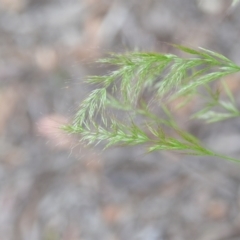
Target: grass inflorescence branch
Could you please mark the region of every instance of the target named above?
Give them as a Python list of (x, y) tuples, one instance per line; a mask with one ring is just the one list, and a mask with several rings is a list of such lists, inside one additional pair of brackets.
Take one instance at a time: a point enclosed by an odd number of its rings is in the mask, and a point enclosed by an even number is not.
[[(174, 117), (174, 109), (169, 110), (172, 101), (181, 98), (185, 98), (185, 105), (189, 102), (193, 96), (204, 97), (205, 102), (203, 108), (192, 115), (189, 119), (197, 118), (202, 119), (209, 123), (225, 120), (229, 118), (240, 116), (240, 112), (238, 109), (233, 96), (227, 85), (224, 81), (224, 77), (240, 71), (240, 67), (224, 56), (218, 53), (201, 48), (197, 50), (177, 45), (173, 46), (190, 55), (189, 59), (170, 54), (166, 54), (139, 52), (133, 52), (122, 54), (111, 54), (110, 57), (99, 60), (99, 63), (112, 66), (115, 69), (102, 76), (91, 76), (86, 80), (90, 84), (95, 84), (99, 87), (91, 92), (87, 98), (81, 103), (72, 124), (64, 127), (65, 130), (71, 133), (80, 134), (81, 140), (90, 144), (96, 144), (103, 142), (106, 147), (117, 145), (137, 145), (142, 144), (146, 145), (148, 151), (166, 150), (177, 151), (187, 154), (202, 156), (216, 156), (231, 160), (235, 160), (218, 154), (203, 146), (198, 139), (186, 131), (181, 129)], [(219, 89), (214, 90), (213, 84), (217, 80), (221, 80), (224, 91), (228, 99), (222, 99)], [(122, 112), (119, 117), (118, 111)]]

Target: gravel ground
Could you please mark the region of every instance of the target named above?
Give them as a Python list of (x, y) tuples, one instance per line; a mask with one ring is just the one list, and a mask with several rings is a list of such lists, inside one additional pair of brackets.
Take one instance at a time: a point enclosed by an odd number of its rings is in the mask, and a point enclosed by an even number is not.
[[(142, 154), (141, 148), (115, 148), (103, 153), (98, 149), (88, 149), (81, 147), (75, 137), (66, 135), (58, 130), (58, 126), (69, 121), (76, 110), (79, 103), (91, 89), (82, 82), (88, 74), (103, 73), (93, 62), (98, 58), (111, 51), (122, 52), (138, 48), (145, 51), (172, 52), (166, 42), (184, 44), (192, 47), (203, 46), (222, 53), (236, 62), (240, 64), (240, 22), (239, 7), (229, 9), (230, 1), (210, 0), (148, 0), (29, 0), (0, 0), (0, 213), (0, 240), (170, 240), (240, 240), (240, 165), (217, 159), (178, 156), (167, 153)], [(228, 122), (209, 126), (193, 125), (187, 127), (198, 136), (210, 147), (227, 154), (240, 158), (240, 125), (238, 120), (232, 120)], [(238, 100), (239, 83), (232, 86)], [(238, 76), (228, 77), (237, 81)]]

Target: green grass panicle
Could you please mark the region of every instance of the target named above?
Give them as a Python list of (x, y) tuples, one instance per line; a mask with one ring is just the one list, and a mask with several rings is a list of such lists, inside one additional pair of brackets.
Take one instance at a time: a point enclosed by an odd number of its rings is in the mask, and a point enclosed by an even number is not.
[[(236, 73), (240, 71), (240, 67), (224, 56), (218, 53), (202, 48), (197, 50), (178, 45), (173, 46), (188, 54), (191, 57), (185, 58), (170, 54), (165, 54), (141, 52), (133, 52), (122, 54), (110, 54), (110, 57), (99, 60), (98, 62), (105, 65), (109, 65), (115, 69), (102, 76), (89, 76), (86, 82), (100, 86), (89, 94), (89, 95), (81, 104), (72, 124), (62, 127), (68, 132), (80, 135), (81, 140), (89, 144), (99, 144), (101, 141), (107, 147), (118, 145), (134, 145), (145, 144), (147, 152), (163, 150), (169, 150), (191, 155), (206, 156), (215, 156), (238, 162), (238, 160), (215, 153), (203, 145), (198, 139), (188, 132), (182, 129), (174, 118), (174, 113), (175, 109), (171, 107), (171, 102), (179, 98), (185, 98), (186, 100), (183, 105), (188, 104), (191, 100), (192, 96), (202, 98), (205, 102), (203, 108), (192, 115), (189, 120), (193, 121), (197, 118), (210, 123), (221, 121), (234, 117), (240, 116), (240, 112), (234, 99), (234, 97), (224, 80), (225, 76)], [(221, 99), (221, 91), (217, 90), (213, 90), (213, 83), (222, 80), (222, 88), (225, 93), (225, 99)], [(118, 118), (118, 111), (122, 112), (122, 118)]]

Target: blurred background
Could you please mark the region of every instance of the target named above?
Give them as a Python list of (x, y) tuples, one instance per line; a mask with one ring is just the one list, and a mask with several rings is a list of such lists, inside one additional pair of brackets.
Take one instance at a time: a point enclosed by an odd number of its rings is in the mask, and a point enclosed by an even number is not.
[[(26, 0), (0, 0), (0, 240), (194, 240), (240, 240), (240, 165), (218, 159), (178, 156), (164, 153), (143, 154), (140, 148), (114, 148), (102, 153), (100, 149), (84, 148), (80, 146), (77, 138), (62, 133), (57, 127), (71, 120), (80, 102), (92, 88), (83, 84), (85, 76), (104, 73), (94, 61), (109, 52), (122, 52), (136, 49), (145, 51), (174, 52), (165, 42), (185, 45), (193, 48), (198, 46), (205, 47), (223, 54), (240, 64), (240, 7), (230, 8), (231, 0)], [(240, 158), (240, 124), (238, 119), (234, 119), (229, 122), (206, 126), (189, 124), (188, 129), (203, 140), (206, 145), (215, 150)], [(236, 82), (231, 87), (237, 98), (239, 89), (238, 76), (229, 76)]]

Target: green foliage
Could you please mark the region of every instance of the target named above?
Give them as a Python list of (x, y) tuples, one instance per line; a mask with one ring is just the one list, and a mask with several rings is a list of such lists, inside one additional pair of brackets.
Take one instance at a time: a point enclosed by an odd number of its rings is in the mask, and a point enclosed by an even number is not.
[[(190, 119), (194, 120), (195, 118), (202, 119), (209, 123), (220, 121), (230, 118), (239, 116), (240, 112), (237, 107), (232, 94), (223, 79), (226, 76), (240, 71), (240, 67), (224, 56), (218, 53), (201, 48), (198, 50), (191, 49), (183, 46), (175, 45), (173, 46), (190, 55), (190, 57), (186, 58), (171, 54), (166, 54), (139, 52), (134, 52), (122, 54), (111, 54), (109, 58), (99, 60), (99, 63), (110, 65), (114, 69), (107, 74), (102, 76), (92, 76), (87, 79), (87, 83), (98, 85), (97, 89), (92, 91), (89, 95), (81, 104), (72, 125), (64, 126), (65, 130), (71, 133), (80, 134), (81, 140), (89, 144), (96, 144), (103, 142), (106, 147), (117, 145), (137, 145), (142, 144), (146, 145), (148, 152), (159, 150), (170, 150), (192, 155), (209, 156), (217, 156), (230, 160), (239, 161), (228, 157), (220, 155), (208, 149), (195, 137), (180, 127), (174, 118), (174, 112), (189, 103), (193, 97), (203, 98), (206, 102), (201, 110), (193, 114)], [(227, 97), (221, 99), (221, 92), (218, 88), (214, 91), (216, 80), (222, 80), (222, 87)], [(174, 101), (181, 101), (178, 99), (184, 99), (181, 106), (177, 108), (172, 107)]]
[[(207, 99), (207, 102), (205, 103), (205, 107), (191, 117), (205, 120), (208, 123), (212, 123), (229, 119), (230, 118), (238, 117), (240, 116), (240, 112), (237, 107), (233, 96), (227, 85), (223, 80), (222, 84), (226, 94), (228, 98), (228, 100), (221, 100), (220, 97), (220, 92), (218, 88), (216, 92), (214, 92), (207, 84), (206, 87), (207, 91), (209, 95), (207, 96), (202, 96)], [(221, 111), (212, 110), (218, 107)]]

